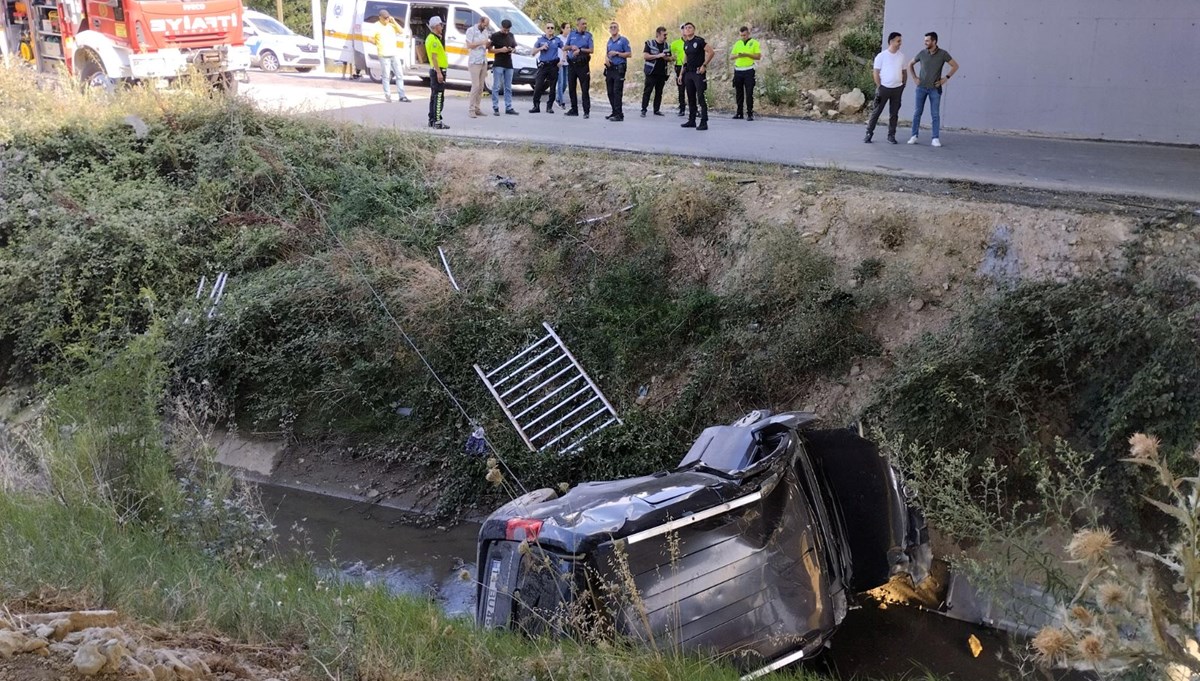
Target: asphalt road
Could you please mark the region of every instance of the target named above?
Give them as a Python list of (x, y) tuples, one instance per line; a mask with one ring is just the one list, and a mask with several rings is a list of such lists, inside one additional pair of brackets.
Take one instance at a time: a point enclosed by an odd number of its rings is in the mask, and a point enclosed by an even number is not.
[[(916, 177), (961, 180), (1038, 189), (1146, 197), (1174, 201), (1200, 202), (1200, 148), (1053, 139), (1015, 135), (942, 130), (943, 148), (930, 147), (928, 129), (923, 129), (920, 145), (904, 145), (909, 133), (902, 127), (898, 132), (899, 146), (886, 143), (886, 124), (876, 131), (874, 144), (863, 144), (863, 125), (764, 117), (753, 122), (729, 120), (729, 113), (712, 113), (708, 132), (682, 128), (674, 112), (675, 93), (671, 87), (664, 94), (664, 117), (639, 118), (640, 88), (626, 92), (625, 122), (609, 122), (603, 82), (593, 73), (591, 119), (565, 117), (557, 107), (555, 114), (530, 114), (531, 98), (529, 88), (518, 88), (513, 104), (520, 116), (468, 118), (466, 87), (452, 85), (445, 102), (444, 119), (450, 129), (435, 134), (485, 139), (600, 148), (661, 154), (825, 168)], [(428, 89), (410, 81), (406, 86), (411, 103), (384, 102), (381, 85), (365, 80), (352, 82), (330, 74), (265, 73), (254, 70), (242, 91), (265, 109), (309, 113), (332, 119), (385, 128), (427, 130)], [(489, 113), (491, 104), (486, 98), (480, 106)]]

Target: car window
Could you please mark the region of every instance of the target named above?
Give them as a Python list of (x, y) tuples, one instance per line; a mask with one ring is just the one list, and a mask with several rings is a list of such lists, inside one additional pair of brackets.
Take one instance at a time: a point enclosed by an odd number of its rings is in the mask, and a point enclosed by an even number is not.
[(406, 25), (407, 15), (407, 3), (383, 1), (381, 0), (371, 0), (365, 3), (364, 10), (364, 21), (371, 23), (377, 22), (380, 9), (386, 9), (393, 19), (399, 23), (402, 28)]
[(261, 34), (274, 35), (293, 35), (293, 31), (278, 21), (269, 17), (255, 17), (252, 21), (247, 19), (246, 23), (250, 25)]
[(491, 21), (493, 27), (499, 27), (503, 19), (509, 19), (512, 23), (511, 33), (522, 35), (542, 35), (536, 24), (520, 11), (514, 8), (496, 7), (484, 7), (483, 12), (487, 14)]
[(481, 15), (467, 8), (455, 8), (454, 20), (455, 28), (461, 33), (465, 33), (472, 24), (477, 24)]

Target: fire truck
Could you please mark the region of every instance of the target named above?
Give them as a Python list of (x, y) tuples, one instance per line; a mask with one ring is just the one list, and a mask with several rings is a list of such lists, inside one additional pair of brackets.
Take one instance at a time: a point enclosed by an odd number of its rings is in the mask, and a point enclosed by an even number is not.
[(243, 40), (243, 6), (241, 0), (206, 0), (199, 2), (172, 0), (0, 0), (4, 10), (0, 40), (6, 40), (12, 52), (40, 71), (51, 72), (61, 69), (91, 86), (111, 88), (114, 83), (146, 81), (169, 82), (193, 69), (206, 77), (217, 87), (234, 92), (250, 64), (250, 51)]

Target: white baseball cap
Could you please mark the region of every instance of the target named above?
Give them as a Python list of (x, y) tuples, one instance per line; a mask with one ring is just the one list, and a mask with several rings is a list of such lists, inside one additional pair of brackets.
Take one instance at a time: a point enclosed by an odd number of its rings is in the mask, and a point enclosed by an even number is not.
[(431, 27), (435, 27), (443, 24), (443, 19), (439, 16), (435, 15), (429, 19), (428, 25)]

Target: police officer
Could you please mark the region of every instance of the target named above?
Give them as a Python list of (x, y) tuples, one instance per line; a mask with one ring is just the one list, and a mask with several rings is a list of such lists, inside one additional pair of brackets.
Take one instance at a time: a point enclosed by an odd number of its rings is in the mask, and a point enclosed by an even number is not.
[(577, 20), (576, 29), (569, 34), (566, 45), (568, 68), (570, 110), (565, 113), (566, 116), (579, 116), (579, 95), (577, 95), (577, 86), (581, 94), (584, 119), (590, 116), (590, 68), (589, 64), (594, 45), (592, 34), (587, 29), (587, 21), (581, 17)]
[(444, 20), (440, 16), (434, 15), (428, 21), (428, 26), (431, 31), (426, 38), (425, 45), (427, 55), (430, 65), (430, 85), (429, 126), (438, 129), (448, 129), (441, 119), (444, 105), (446, 70), (448, 66), (448, 60), (444, 45), (441, 38), (445, 30)]
[(546, 24), (545, 29), (545, 34), (536, 41), (534, 48), (537, 64), (537, 68), (533, 98), (533, 107), (529, 113), (539, 113), (542, 94), (545, 93), (547, 97), (547, 113), (553, 113), (553, 106), (555, 99), (554, 90), (558, 76), (560, 51), (563, 47), (562, 41), (556, 36), (554, 24)]
[[(689, 119), (680, 127), (693, 128), (703, 131), (708, 129), (708, 116), (706, 96), (707, 76), (707, 68), (714, 56), (714, 50), (703, 38), (696, 36), (694, 24), (687, 22), (683, 26), (685, 61), (683, 67), (683, 82), (686, 92), (689, 110)], [(700, 117), (698, 125), (696, 119), (698, 106)]]
[(654, 38), (646, 41), (643, 48), (644, 70), (644, 86), (641, 107), (641, 116), (646, 117), (652, 94), (653, 92), (653, 113), (657, 116), (662, 116), (661, 110), (662, 94), (664, 86), (669, 77), (668, 63), (674, 59), (666, 39), (667, 35), (667, 29), (661, 26), (656, 29)]
[(674, 57), (674, 65), (675, 81), (678, 91), (678, 116), (681, 117), (685, 115), (686, 103), (685, 90), (682, 78), (682, 70), (685, 59), (684, 46), (684, 40), (682, 36), (683, 25), (680, 25), (681, 36), (670, 43), (670, 48), (671, 52)]
[(753, 121), (753, 91), (756, 83), (755, 64), (762, 56), (759, 42), (750, 37), (749, 27), (743, 26), (739, 29), (739, 40), (732, 46), (731, 55), (734, 60), (734, 70), (733, 84), (735, 91), (735, 96), (737, 113), (732, 117), (736, 119), (743, 119), (743, 101), (745, 105), (746, 120)]

